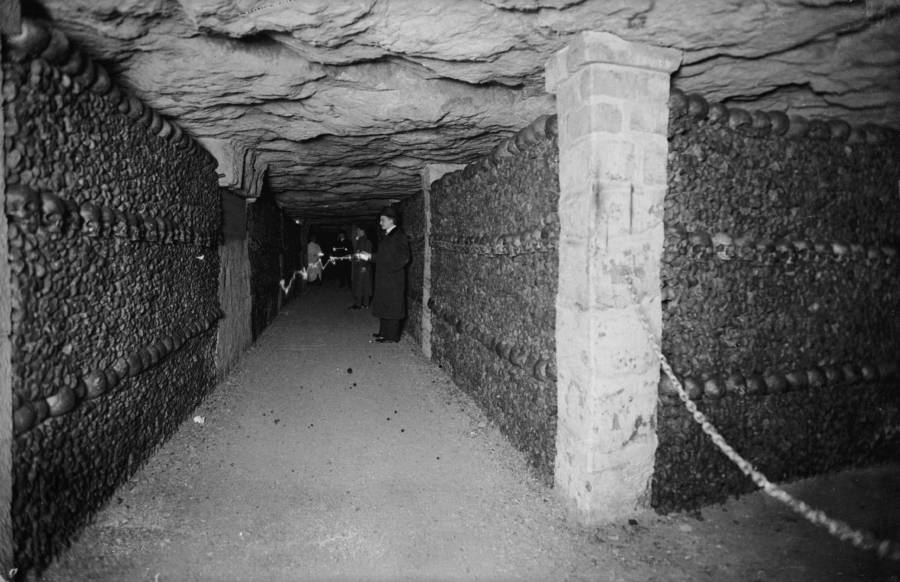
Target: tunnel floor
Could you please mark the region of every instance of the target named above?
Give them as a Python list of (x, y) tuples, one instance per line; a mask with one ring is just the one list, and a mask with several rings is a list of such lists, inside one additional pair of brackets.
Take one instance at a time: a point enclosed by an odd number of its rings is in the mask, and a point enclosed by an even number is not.
[[(397, 344), (368, 343), (378, 323), (367, 311), (348, 311), (349, 292), (328, 283), (293, 300), (226, 379), (117, 495), (43, 576), (42, 581), (155, 581), (436, 580), (761, 581), (898, 580), (900, 568), (840, 543), (758, 493), (698, 512), (661, 516), (651, 512), (596, 529), (570, 527), (555, 494), (530, 475), (523, 459), (438, 367), (424, 359), (409, 339)], [(854, 523), (896, 537), (900, 530), (900, 466), (845, 473), (791, 485), (789, 489)]]

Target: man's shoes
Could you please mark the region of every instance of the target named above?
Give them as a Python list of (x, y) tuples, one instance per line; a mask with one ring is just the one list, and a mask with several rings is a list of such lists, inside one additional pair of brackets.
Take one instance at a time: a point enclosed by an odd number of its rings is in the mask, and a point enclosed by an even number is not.
[(396, 343), (399, 341), (394, 339), (389, 339), (382, 337), (377, 337), (374, 341), (377, 343)]
[(373, 335), (371, 336), (375, 338), (379, 338), (384, 337), (381, 334), (376, 332), (376, 333), (371, 334)]
[(352, 305), (347, 308), (350, 310), (359, 310), (362, 308), (358, 305)]

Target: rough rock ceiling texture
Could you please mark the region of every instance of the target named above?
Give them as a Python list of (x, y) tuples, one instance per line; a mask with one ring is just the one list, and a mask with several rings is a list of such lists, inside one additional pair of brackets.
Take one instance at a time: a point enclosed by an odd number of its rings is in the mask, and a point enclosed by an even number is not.
[(420, 189), (419, 171), (425, 163), (470, 163), (540, 115), (555, 112), (554, 98), (543, 89), (543, 67), (550, 55), (581, 30), (609, 31), (629, 40), (681, 49), (685, 60), (673, 79), (676, 87), (730, 104), (810, 116), (840, 117), (853, 124), (874, 123), (900, 128), (900, 0), (594, 0), (44, 0), (29, 9), (51, 19), (138, 95), (201, 139), (220, 161), (221, 182), (255, 196), (263, 181), (293, 215), (310, 217), (371, 215), (387, 201), (405, 198)]

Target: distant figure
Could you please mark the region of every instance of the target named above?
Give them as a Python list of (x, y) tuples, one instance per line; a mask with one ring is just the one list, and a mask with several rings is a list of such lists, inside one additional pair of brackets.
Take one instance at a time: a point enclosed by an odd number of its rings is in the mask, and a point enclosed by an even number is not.
[(349, 243), (344, 232), (340, 231), (337, 236), (337, 240), (331, 249), (331, 256), (336, 260), (333, 261), (336, 273), (339, 283), (339, 288), (348, 287), (350, 286), (351, 265), (349, 263), (351, 251)]
[(372, 245), (362, 228), (354, 227), (354, 251), (352, 262), (352, 271), (351, 275), (353, 302), (349, 309), (359, 309), (368, 307), (372, 293), (372, 266), (370, 260), (372, 253)]
[(405, 268), (410, 260), (410, 251), (406, 234), (397, 226), (398, 214), (394, 208), (389, 206), (382, 210), (379, 217), (379, 224), (384, 233), (375, 256), (374, 298), (372, 305), (372, 314), (380, 319), (379, 333), (373, 334), (377, 343), (399, 342), (401, 333), (401, 322), (406, 316), (405, 286), (406, 280)]
[(310, 284), (315, 283), (320, 287), (322, 283), (322, 278), (323, 266), (321, 260), (323, 253), (321, 247), (317, 244), (315, 235), (310, 235), (307, 247), (307, 280)]

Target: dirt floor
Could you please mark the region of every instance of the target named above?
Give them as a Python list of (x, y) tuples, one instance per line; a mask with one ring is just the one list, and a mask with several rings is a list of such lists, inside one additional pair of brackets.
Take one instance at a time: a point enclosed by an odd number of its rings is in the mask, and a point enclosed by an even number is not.
[[(694, 513), (663, 516), (651, 512), (595, 529), (578, 529), (569, 524), (554, 492), (533, 479), (520, 456), (438, 367), (422, 358), (413, 343), (373, 344), (368, 341), (378, 322), (366, 311), (348, 311), (349, 293), (326, 285), (294, 300), (243, 359), (236, 370), (115, 497), (43, 577), (43, 581), (180, 581), (447, 580), (734, 581), (747, 582), (900, 581), (900, 565), (851, 548), (759, 493)], [(879, 467), (791, 484), (787, 489), (831, 514), (883, 536), (900, 539), (900, 467)]]

